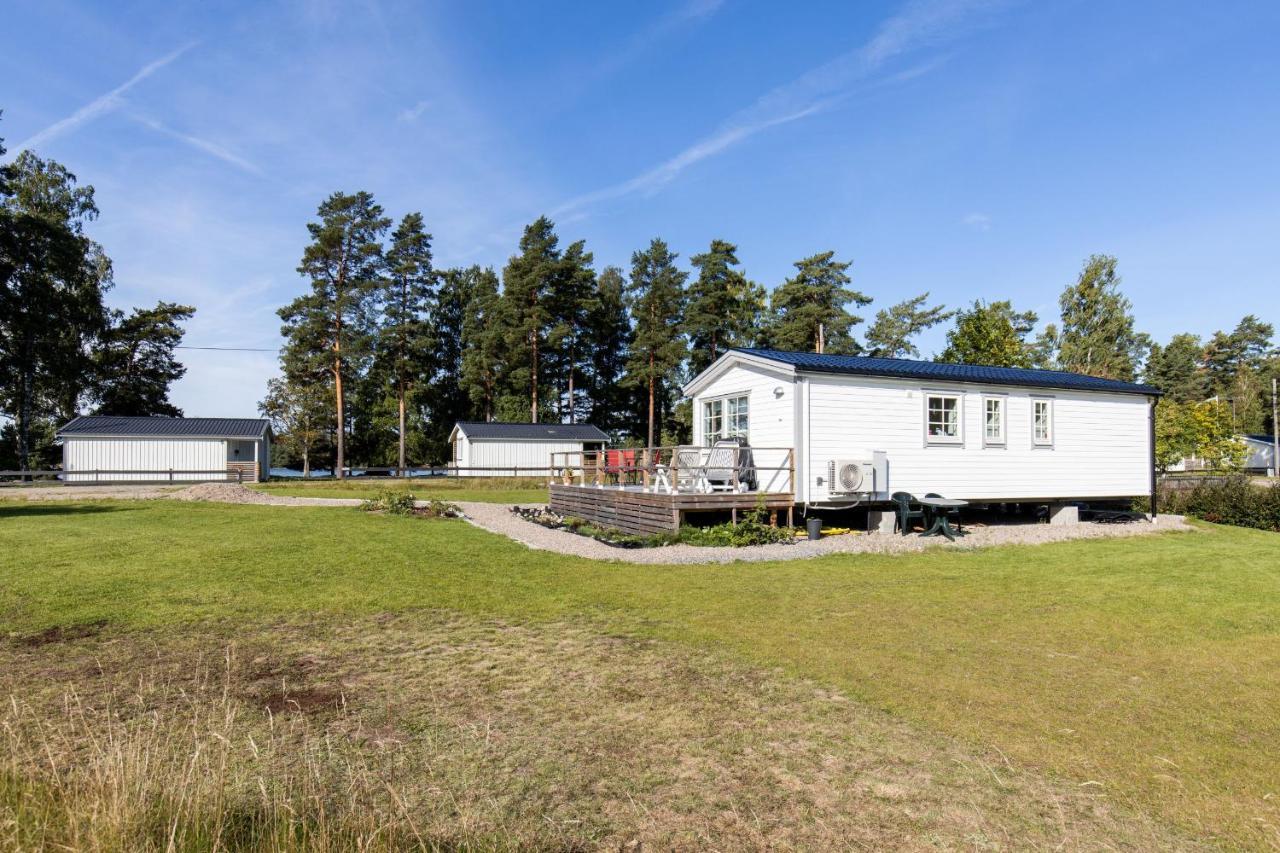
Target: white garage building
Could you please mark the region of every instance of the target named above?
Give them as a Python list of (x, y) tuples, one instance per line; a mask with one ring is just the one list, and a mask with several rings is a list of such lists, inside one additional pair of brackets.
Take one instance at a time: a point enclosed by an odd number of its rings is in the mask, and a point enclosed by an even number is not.
[(224, 480), (254, 482), (267, 479), (270, 466), (270, 431), (268, 421), (262, 419), (80, 416), (63, 426), (57, 434), (63, 443), (63, 467), (65, 481), (74, 483), (124, 481), (205, 481)]
[(550, 474), (550, 455), (554, 453), (602, 450), (609, 440), (608, 435), (597, 427), (587, 424), (479, 422), (457, 422), (450, 437), (453, 449), (451, 466), (457, 469), (459, 476), (537, 476)]

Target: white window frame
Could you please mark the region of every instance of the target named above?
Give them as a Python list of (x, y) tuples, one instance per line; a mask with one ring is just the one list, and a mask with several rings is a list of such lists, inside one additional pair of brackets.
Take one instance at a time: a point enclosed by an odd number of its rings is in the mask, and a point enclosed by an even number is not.
[[(1030, 407), (1030, 430), (1031, 444), (1033, 448), (1051, 449), (1055, 446), (1056, 433), (1054, 397), (1050, 396), (1032, 396)], [(1041, 439), (1037, 433), (1036, 415), (1038, 406), (1043, 404), (1047, 406), (1048, 418), (1047, 417), (1048, 435)]]
[[(1003, 448), (1008, 445), (1008, 395), (996, 394), (983, 394), (982, 398), (981, 425), (983, 446)], [(988, 405), (993, 402), (999, 405), (999, 436), (994, 438), (988, 435), (987, 424)]]
[[(964, 446), (964, 393), (960, 392), (932, 390), (926, 390), (922, 392), (923, 400), (923, 433), (926, 446)], [(956, 404), (956, 424), (957, 432), (956, 436), (936, 435), (930, 435), (930, 401), (937, 398), (954, 400)]]
[[(702, 442), (704, 446), (711, 446), (715, 441), (734, 437), (740, 435), (750, 441), (750, 392), (735, 392), (702, 399)], [(710, 433), (708, 420), (712, 417), (708, 411), (713, 403), (719, 406), (718, 418), (720, 423), (720, 430), (714, 434)], [(746, 427), (740, 430), (733, 421), (737, 418), (745, 416), (740, 412), (731, 413), (731, 404), (740, 403), (745, 407)]]

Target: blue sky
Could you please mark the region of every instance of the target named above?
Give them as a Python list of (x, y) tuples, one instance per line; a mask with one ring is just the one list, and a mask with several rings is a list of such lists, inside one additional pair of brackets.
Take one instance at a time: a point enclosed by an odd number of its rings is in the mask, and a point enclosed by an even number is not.
[[(736, 242), (748, 276), (772, 289), (802, 256), (830, 249), (853, 262), (855, 285), (883, 306), (925, 290), (949, 306), (1002, 297), (1052, 320), (1058, 295), (1093, 251), (1115, 254), (1142, 328), (1161, 340), (1178, 331), (1209, 333), (1252, 311), (1280, 323), (1280, 50), (1280, 3), (965, 2), (786, 4), (745, 0), (690, 0), (663, 4), (405, 3), (382, 0), (261, 3), (71, 2), (19, 0), (8, 4), (0, 37), (0, 131), (12, 155), (28, 145), (94, 184), (102, 214), (91, 230), (115, 261), (117, 306), (182, 300), (198, 307), (186, 343), (197, 346), (277, 348), (279, 307), (305, 287), (295, 271), (317, 203), (332, 190), (370, 190), (392, 215), (423, 211), (441, 264), (504, 264), (527, 221), (549, 212), (564, 241), (584, 238), (598, 263), (629, 266), (630, 252), (661, 235), (686, 259), (716, 237)], [(276, 364), (273, 353), (184, 352), (189, 373), (174, 390), (174, 401), (190, 415), (251, 415)], [(940, 329), (920, 341), (926, 357), (944, 346)]]

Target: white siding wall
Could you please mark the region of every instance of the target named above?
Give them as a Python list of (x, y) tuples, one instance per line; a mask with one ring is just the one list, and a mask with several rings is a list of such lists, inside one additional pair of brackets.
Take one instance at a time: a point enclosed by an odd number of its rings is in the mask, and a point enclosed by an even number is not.
[[(784, 468), (788, 463), (787, 449), (796, 447), (795, 418), (795, 385), (791, 376), (752, 365), (739, 364), (730, 368), (694, 399), (693, 424), (694, 445), (701, 446), (707, 445), (703, 420), (703, 403), (709, 400), (746, 394), (749, 398), (749, 442), (755, 448), (784, 448), (752, 451), (756, 465), (762, 468)], [(788, 489), (789, 477), (786, 471), (759, 471), (760, 490), (785, 493)], [(775, 394), (775, 389), (781, 389), (781, 395)]]
[[(930, 492), (971, 500), (1130, 496), (1146, 494), (1150, 488), (1149, 403), (1145, 396), (960, 384), (936, 384), (872, 378), (808, 376), (808, 410), (811, 426), (807, 438), (809, 501), (838, 500), (816, 483), (816, 476), (826, 478), (828, 459), (869, 457), (872, 450), (887, 452), (889, 491), (908, 491), (918, 496)], [(927, 445), (924, 428), (924, 397), (930, 391), (962, 395), (962, 443), (955, 446)], [(1002, 447), (983, 446), (983, 394), (1006, 398), (1006, 444)], [(1037, 447), (1032, 444), (1031, 399), (1042, 397), (1053, 398), (1053, 447)]]
[[(551, 452), (583, 451), (583, 441), (524, 441), (484, 439), (480, 440), (468, 439), (463, 443), (461, 468), (505, 468), (539, 469), (520, 471), (520, 476), (537, 476), (549, 474)], [(513, 476), (514, 470), (508, 471), (504, 474), (502, 470), (459, 471), (461, 476)]]
[[(227, 455), (224, 439), (131, 438), (104, 438), (66, 437), (64, 441), (64, 468), (68, 473), (66, 479), (71, 482), (92, 482), (95, 478), (91, 472), (77, 475), (77, 471), (107, 470), (116, 471), (210, 471), (225, 470)], [(166, 479), (168, 474), (126, 474), (103, 475), (103, 479), (124, 480), (149, 480)], [(174, 480), (192, 480), (209, 479), (211, 475), (183, 474), (174, 473)]]

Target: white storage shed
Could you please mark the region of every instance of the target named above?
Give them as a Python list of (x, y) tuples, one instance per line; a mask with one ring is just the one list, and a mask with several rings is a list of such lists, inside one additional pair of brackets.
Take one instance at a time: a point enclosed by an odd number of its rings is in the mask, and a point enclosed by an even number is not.
[(63, 469), (66, 482), (210, 481), (223, 480), (251, 482), (267, 479), (270, 467), (270, 430), (268, 421), (262, 419), (80, 416), (63, 426), (57, 434), (63, 443)]
[(453, 448), (451, 466), (455, 468), (460, 476), (541, 476), (551, 474), (551, 453), (602, 450), (608, 441), (608, 435), (597, 427), (587, 424), (478, 422), (457, 422), (449, 437)]
[[(796, 503), (831, 504), (883, 501), (899, 490), (921, 496), (931, 493), (978, 502), (1027, 502), (1126, 498), (1153, 493), (1153, 411), (1160, 392), (1153, 387), (1063, 372), (755, 349), (731, 349), (683, 388), (694, 405), (694, 445), (707, 446), (722, 438), (741, 435), (758, 448), (794, 448)], [(787, 477), (761, 472), (761, 489), (786, 491)], [(758, 466), (785, 466), (788, 461), (755, 454)]]

